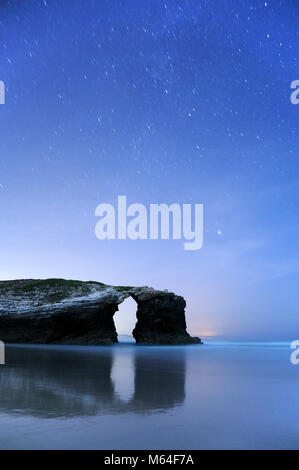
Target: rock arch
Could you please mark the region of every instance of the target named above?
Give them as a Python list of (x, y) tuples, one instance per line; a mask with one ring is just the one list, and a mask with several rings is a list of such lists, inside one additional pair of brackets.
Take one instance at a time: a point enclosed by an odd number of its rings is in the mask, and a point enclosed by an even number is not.
[[(201, 343), (201, 339), (191, 337), (186, 330), (185, 309), (186, 303), (184, 298), (168, 291), (157, 290), (147, 287), (130, 287), (110, 286), (99, 283), (51, 279), (42, 281), (34, 280), (4, 281), (0, 282), (0, 337), (3, 342), (11, 343), (64, 344), (87, 344), (91, 345), (112, 344), (118, 341), (117, 334), (113, 318), (118, 309), (118, 305), (130, 296), (137, 302), (137, 321), (133, 333), (137, 344), (190, 344)], [(54, 299), (51, 304), (48, 299)], [(15, 292), (22, 292), (19, 296)]]
[[(136, 301), (137, 307), (137, 321), (134, 329), (132, 333), (135, 339), (137, 344), (190, 344), (201, 343), (201, 339), (191, 337), (187, 332), (186, 327), (185, 312), (186, 302), (184, 298), (167, 291), (161, 291), (146, 287), (134, 288), (127, 291), (125, 297), (131, 296)], [(123, 299), (119, 299), (120, 301), (117, 306), (117, 312), (119, 303), (123, 302)]]

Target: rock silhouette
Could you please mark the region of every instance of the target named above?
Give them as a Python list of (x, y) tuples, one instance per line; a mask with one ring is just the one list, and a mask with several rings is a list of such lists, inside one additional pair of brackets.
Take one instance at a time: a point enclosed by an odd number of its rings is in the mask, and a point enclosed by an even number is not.
[(192, 344), (201, 343), (201, 339), (191, 337), (186, 330), (185, 310), (186, 304), (185, 299), (170, 292), (157, 290), (148, 287), (110, 286), (93, 281), (87, 282), (58, 279), (36, 280), (27, 280), (5, 281), (0, 282), (0, 339), (6, 343), (59, 344), (100, 345), (112, 344), (118, 342), (113, 316), (118, 309), (118, 305), (130, 296), (137, 302), (137, 322), (132, 334), (138, 344)]

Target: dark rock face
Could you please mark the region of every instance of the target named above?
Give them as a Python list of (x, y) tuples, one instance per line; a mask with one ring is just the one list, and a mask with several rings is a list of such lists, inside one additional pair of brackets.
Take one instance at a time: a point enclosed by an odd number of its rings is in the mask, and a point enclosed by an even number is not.
[(137, 323), (133, 333), (136, 343), (149, 344), (188, 344), (201, 343), (200, 339), (190, 337), (186, 330), (185, 311), (186, 303), (184, 298), (168, 292), (162, 291), (156, 291), (152, 289), (136, 291), (131, 294), (138, 306), (137, 313)]
[(58, 344), (80, 344), (84, 345), (107, 344), (111, 344), (117, 342), (117, 335), (113, 319), (113, 315), (118, 309), (118, 298), (109, 295), (99, 301), (95, 300), (92, 301), (88, 300), (76, 301), (69, 304), (61, 305), (44, 306), (31, 313), (10, 313), (0, 315), (0, 338), (5, 343)]
[(100, 283), (58, 280), (52, 279), (43, 281), (37, 280), (5, 281), (0, 283), (0, 340), (6, 343), (61, 344), (103, 345), (117, 343), (117, 334), (113, 320), (113, 316), (118, 309), (118, 305), (130, 295), (137, 303), (137, 323), (133, 333), (137, 343), (144, 344), (188, 344), (201, 343), (200, 338), (191, 338), (186, 330), (185, 313), (186, 302), (183, 297), (164, 291), (159, 291), (146, 287), (133, 288), (108, 286)]

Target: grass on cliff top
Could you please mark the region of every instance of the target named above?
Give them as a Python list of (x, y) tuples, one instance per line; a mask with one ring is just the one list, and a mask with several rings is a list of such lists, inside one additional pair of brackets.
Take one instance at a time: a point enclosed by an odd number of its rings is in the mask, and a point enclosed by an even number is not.
[(87, 281), (69, 280), (57, 278), (49, 278), (51, 279), (37, 280), (23, 280), (17, 281), (12, 285), (6, 286), (14, 297), (25, 297), (30, 300), (36, 302), (40, 305), (47, 303), (56, 303), (73, 296), (82, 296), (90, 294), (95, 288), (103, 288), (107, 286), (102, 283), (94, 281)]
[(115, 286), (115, 289), (119, 292), (124, 292), (128, 291), (132, 289), (132, 286)]
[[(62, 290), (66, 289), (68, 290), (80, 288), (84, 290), (88, 290), (92, 287), (110, 287), (109, 285), (96, 281), (91, 281), (69, 280), (61, 278), (47, 278), (49, 279), (33, 280), (25, 280), (15, 281), (14, 286), (10, 285), (9, 287), (16, 291), (29, 292), (39, 289), (43, 290), (54, 289)], [(131, 290), (134, 286), (110, 286), (115, 288), (118, 292), (125, 292)]]
[(69, 280), (57, 278), (48, 278), (50, 279), (28, 281), (21, 284), (21, 283), (16, 286), (16, 289), (24, 292), (28, 292), (32, 291), (36, 289), (48, 289), (46, 288), (63, 290), (65, 289), (68, 290), (77, 288), (88, 289), (88, 285), (93, 284), (100, 287), (105, 287), (104, 283), (93, 281), (87, 281)]
[[(70, 280), (59, 278), (48, 278), (50, 279), (32, 280), (31, 279), (25, 280), (18, 280), (7, 286), (14, 297), (21, 297), (25, 296), (32, 301), (37, 301), (39, 305), (46, 303), (57, 303), (70, 297), (78, 297), (87, 295), (96, 290), (100, 290), (109, 286), (103, 283), (95, 281), (88, 281)], [(120, 293), (129, 291), (133, 288), (130, 286), (114, 286), (115, 290)]]

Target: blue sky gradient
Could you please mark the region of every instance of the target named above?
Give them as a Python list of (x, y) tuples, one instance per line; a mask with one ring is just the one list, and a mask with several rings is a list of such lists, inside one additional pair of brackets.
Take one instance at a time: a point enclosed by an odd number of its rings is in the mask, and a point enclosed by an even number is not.
[[(228, 0), (224, 1), (88, 0), (30, 0), (21, 2), (15, 0), (0, 4), (0, 78), (6, 84), (6, 104), (0, 107), (0, 135), (1, 279), (60, 277), (97, 280), (111, 284), (146, 285), (173, 291), (186, 297), (188, 328), (193, 334), (218, 335), (242, 339), (293, 339), (298, 337), (299, 226), (298, 211), (299, 144), (298, 139), (299, 106), (290, 103), (290, 83), (298, 78), (299, 3), (295, 1)], [(118, 195), (126, 195), (129, 203), (204, 203), (204, 247), (198, 252), (183, 251), (183, 241), (121, 240), (98, 241), (94, 234), (96, 205), (105, 202), (116, 204)]]

